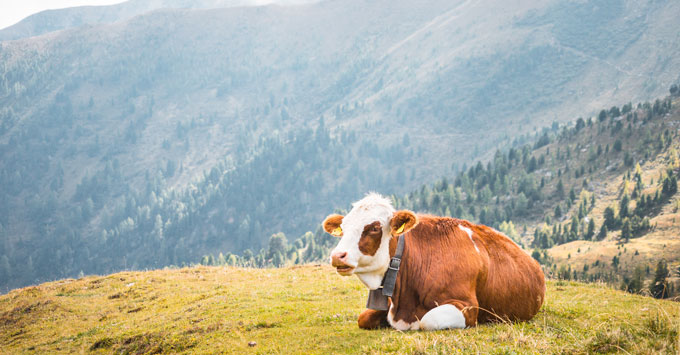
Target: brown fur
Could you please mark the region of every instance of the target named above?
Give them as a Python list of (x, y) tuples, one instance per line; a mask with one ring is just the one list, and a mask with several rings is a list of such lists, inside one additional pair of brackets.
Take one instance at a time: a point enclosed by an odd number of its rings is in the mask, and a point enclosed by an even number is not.
[(358, 246), (360, 251), (365, 255), (374, 256), (378, 249), (381, 243), (382, 233), (382, 228), (380, 222), (377, 221), (365, 226), (360, 239)]
[(360, 315), (358, 319), (358, 326), (363, 329), (375, 329), (388, 327), (390, 326), (386, 319), (387, 315), (387, 311), (380, 311), (369, 309), (365, 309)]
[[(394, 304), (394, 321), (403, 320), (408, 323), (412, 323), (423, 317), (429, 310), (444, 304), (454, 305), (463, 312), (468, 326), (500, 319), (515, 320), (529, 320), (537, 313), (544, 300), (545, 284), (543, 272), (537, 262), (506, 237), (488, 227), (453, 218), (419, 215), (417, 226), (405, 235), (405, 249), (392, 300)], [(479, 250), (478, 254), (466, 232), (460, 229), (461, 225), (474, 231), (472, 237)], [(368, 321), (362, 312), (363, 319), (358, 325), (375, 325), (376, 320)], [(397, 237), (393, 237), (390, 243), (390, 254), (394, 255)], [(382, 313), (369, 313), (374, 317), (383, 317)]]
[(322, 225), (323, 225), (324, 230), (328, 233), (335, 236), (340, 237), (342, 236), (342, 234), (338, 235), (333, 234), (333, 231), (340, 226), (344, 217), (344, 216), (336, 214), (331, 214), (324, 220)]

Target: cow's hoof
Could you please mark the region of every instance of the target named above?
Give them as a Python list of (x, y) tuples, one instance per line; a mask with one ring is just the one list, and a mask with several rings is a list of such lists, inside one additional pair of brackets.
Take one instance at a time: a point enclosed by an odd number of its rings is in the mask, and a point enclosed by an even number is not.
[(361, 313), (358, 319), (358, 324), (359, 328), (364, 329), (377, 329), (382, 328), (389, 327), (386, 317), (386, 312), (384, 311), (366, 310)]

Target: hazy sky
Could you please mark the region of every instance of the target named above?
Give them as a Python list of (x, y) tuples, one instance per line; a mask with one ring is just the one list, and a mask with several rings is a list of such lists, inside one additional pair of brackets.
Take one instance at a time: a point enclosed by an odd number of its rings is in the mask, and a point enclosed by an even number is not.
[(106, 5), (124, 2), (124, 0), (0, 0), (0, 29), (13, 25), (29, 15), (45, 10), (87, 5)]

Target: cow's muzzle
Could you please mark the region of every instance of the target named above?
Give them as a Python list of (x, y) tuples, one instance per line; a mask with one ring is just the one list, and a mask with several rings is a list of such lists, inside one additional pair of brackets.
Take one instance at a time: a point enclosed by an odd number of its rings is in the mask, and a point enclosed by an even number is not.
[(355, 268), (346, 262), (347, 258), (347, 252), (333, 252), (331, 255), (331, 262), (332, 266), (336, 268), (336, 270), (340, 275), (347, 276), (352, 274)]

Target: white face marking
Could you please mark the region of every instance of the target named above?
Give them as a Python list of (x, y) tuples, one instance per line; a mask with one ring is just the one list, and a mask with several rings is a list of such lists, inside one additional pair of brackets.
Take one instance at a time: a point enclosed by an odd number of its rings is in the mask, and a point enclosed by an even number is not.
[(435, 330), (457, 328), (464, 328), (466, 327), (464, 314), (456, 307), (450, 304), (446, 304), (434, 308), (427, 312), (420, 321), (420, 327), (424, 330)]
[(473, 232), (472, 231), (472, 230), (464, 226), (460, 225), (459, 224), (459, 228), (467, 233), (476, 250), (478, 253), (480, 252), (477, 246), (472, 237)]
[(412, 330), (416, 330), (420, 329), (420, 325), (418, 321), (412, 323), (408, 323), (402, 320), (394, 321), (394, 313), (393, 305), (390, 305), (390, 308), (388, 312), (387, 319), (389, 324), (394, 328), (401, 331)]
[[(343, 236), (331, 254), (338, 252), (347, 252), (346, 264), (355, 267), (354, 272), (369, 289), (377, 289), (380, 285), (384, 274), (389, 264), (389, 241), (391, 237), (389, 223), (395, 211), (390, 200), (372, 192), (362, 199), (354, 203), (352, 209), (343, 219), (341, 225)], [(359, 243), (364, 227), (376, 221), (381, 223), (383, 235), (379, 248), (373, 256), (363, 254), (359, 249)]]

